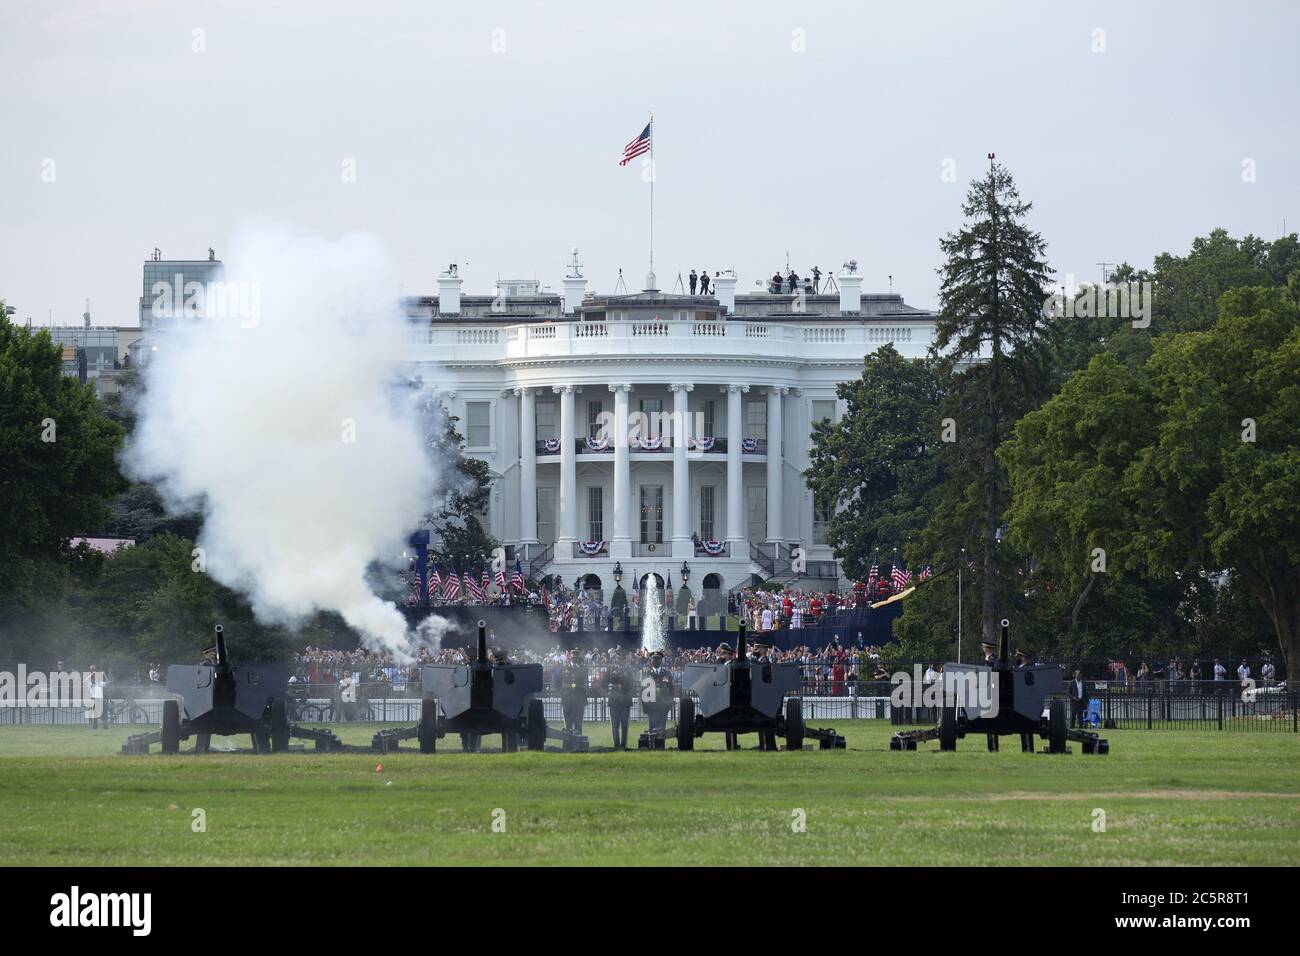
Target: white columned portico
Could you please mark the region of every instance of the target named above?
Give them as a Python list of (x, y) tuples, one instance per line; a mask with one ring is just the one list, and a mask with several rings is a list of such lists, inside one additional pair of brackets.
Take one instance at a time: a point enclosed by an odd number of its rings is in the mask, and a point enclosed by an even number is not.
[(748, 386), (734, 384), (723, 387), (727, 395), (727, 515), (726, 538), (730, 545), (731, 558), (749, 558), (745, 520), (742, 451), (743, 425), (743, 394), (748, 392)]
[(689, 411), (689, 393), (694, 389), (692, 384), (670, 384), (669, 388), (673, 395), (673, 495), (672, 552), (673, 558), (689, 558), (695, 555), (690, 529), (690, 519), (692, 514), (687, 446)]
[(783, 431), (782, 420), (782, 396), (789, 392), (789, 387), (772, 386), (767, 390), (767, 541), (780, 544), (783, 540), (783, 465), (782, 442)]
[[(526, 386), (513, 390), (520, 400), (520, 544), (528, 546), (537, 545), (537, 476), (535, 390)], [(528, 552), (531, 557), (531, 546)]]
[(573, 544), (577, 539), (577, 501), (576, 478), (575, 385), (570, 385), (553, 386), (553, 391), (561, 396), (560, 423), (560, 487), (558, 503), (560, 529), (555, 550), (556, 558), (567, 559), (572, 558)]
[(629, 384), (608, 386), (614, 394), (615, 403), (614, 434), (611, 438), (614, 442), (614, 532), (610, 545), (610, 557), (614, 559), (631, 558), (630, 454), (628, 444)]

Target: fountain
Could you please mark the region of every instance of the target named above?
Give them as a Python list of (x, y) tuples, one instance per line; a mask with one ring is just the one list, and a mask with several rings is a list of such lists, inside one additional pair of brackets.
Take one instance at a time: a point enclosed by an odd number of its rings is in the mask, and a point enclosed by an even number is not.
[(647, 575), (643, 593), (641, 644), (642, 649), (648, 652), (663, 651), (665, 647), (666, 625), (663, 602), (656, 575), (652, 573)]

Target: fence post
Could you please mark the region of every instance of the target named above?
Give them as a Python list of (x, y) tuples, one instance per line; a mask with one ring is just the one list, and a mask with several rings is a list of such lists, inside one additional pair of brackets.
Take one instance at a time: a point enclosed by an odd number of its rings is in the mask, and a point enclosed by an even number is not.
[(1148, 688), (1147, 699), (1147, 729), (1152, 729), (1153, 724), (1152, 720), (1153, 716), (1153, 696), (1152, 691)]
[(1223, 696), (1221, 691), (1216, 696), (1217, 724), (1220, 731), (1223, 729)]

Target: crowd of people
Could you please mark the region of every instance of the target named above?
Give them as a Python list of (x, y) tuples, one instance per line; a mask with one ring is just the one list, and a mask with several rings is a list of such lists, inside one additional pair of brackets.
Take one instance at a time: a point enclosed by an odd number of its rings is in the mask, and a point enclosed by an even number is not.
[[(1230, 669), (1217, 657), (1203, 666), (1202, 662), (1194, 659), (1186, 663), (1174, 656), (1167, 663), (1157, 657), (1152, 663), (1142, 660), (1132, 669), (1123, 659), (1109, 659), (1106, 668), (1106, 679), (1109, 683), (1127, 686), (1134, 689), (1152, 688), (1173, 693), (1186, 692), (1196, 694), (1208, 685), (1225, 684), (1230, 680)], [(1244, 689), (1254, 686), (1272, 687), (1277, 685), (1277, 671), (1269, 653), (1265, 651), (1257, 673), (1252, 668), (1246, 658), (1242, 658), (1234, 671), (1237, 684)]]

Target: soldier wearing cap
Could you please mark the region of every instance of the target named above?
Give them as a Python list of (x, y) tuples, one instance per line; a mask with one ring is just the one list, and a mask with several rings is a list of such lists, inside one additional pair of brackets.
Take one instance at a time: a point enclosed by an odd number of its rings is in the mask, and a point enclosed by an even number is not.
[[(1017, 649), (1014, 654), (1015, 664), (1015, 669), (1021, 669), (1030, 666), (1030, 656), (1022, 649)], [(1034, 753), (1034, 735), (1031, 733), (1023, 733), (1020, 735), (1022, 752)]]
[(561, 698), (566, 731), (581, 736), (585, 709), (587, 702), (588, 683), (586, 668), (577, 660), (577, 652), (570, 648), (560, 674)]
[(627, 738), (634, 685), (634, 677), (617, 649), (610, 651), (610, 662), (607, 674), (608, 703), (613, 735), (613, 745), (615, 749), (627, 750)]
[(647, 716), (650, 734), (666, 732), (667, 716), (673, 699), (673, 684), (671, 671), (664, 665), (662, 652), (654, 651), (650, 656), (651, 666), (646, 675), (651, 684), (642, 690), (642, 704)]
[(765, 664), (771, 663), (771, 655), (772, 645), (755, 641), (753, 645), (754, 652), (753, 659), (756, 663)]
[[(722, 665), (735, 660), (735, 656), (734, 651), (730, 644), (723, 642), (719, 644), (716, 653), (716, 663)], [(727, 731), (724, 735), (726, 749), (731, 750), (738, 749), (738, 738), (736, 734)]]
[[(481, 744), (481, 735), (472, 733), (462, 732), (459, 734), (463, 752), (477, 752)], [(475, 653), (472, 649), (467, 647), (462, 650), (464, 662), (465, 666), (473, 665), (476, 661)]]
[(985, 641), (981, 643), (981, 647), (984, 653), (984, 657), (985, 663), (991, 665), (996, 662), (996, 649), (993, 643)]

